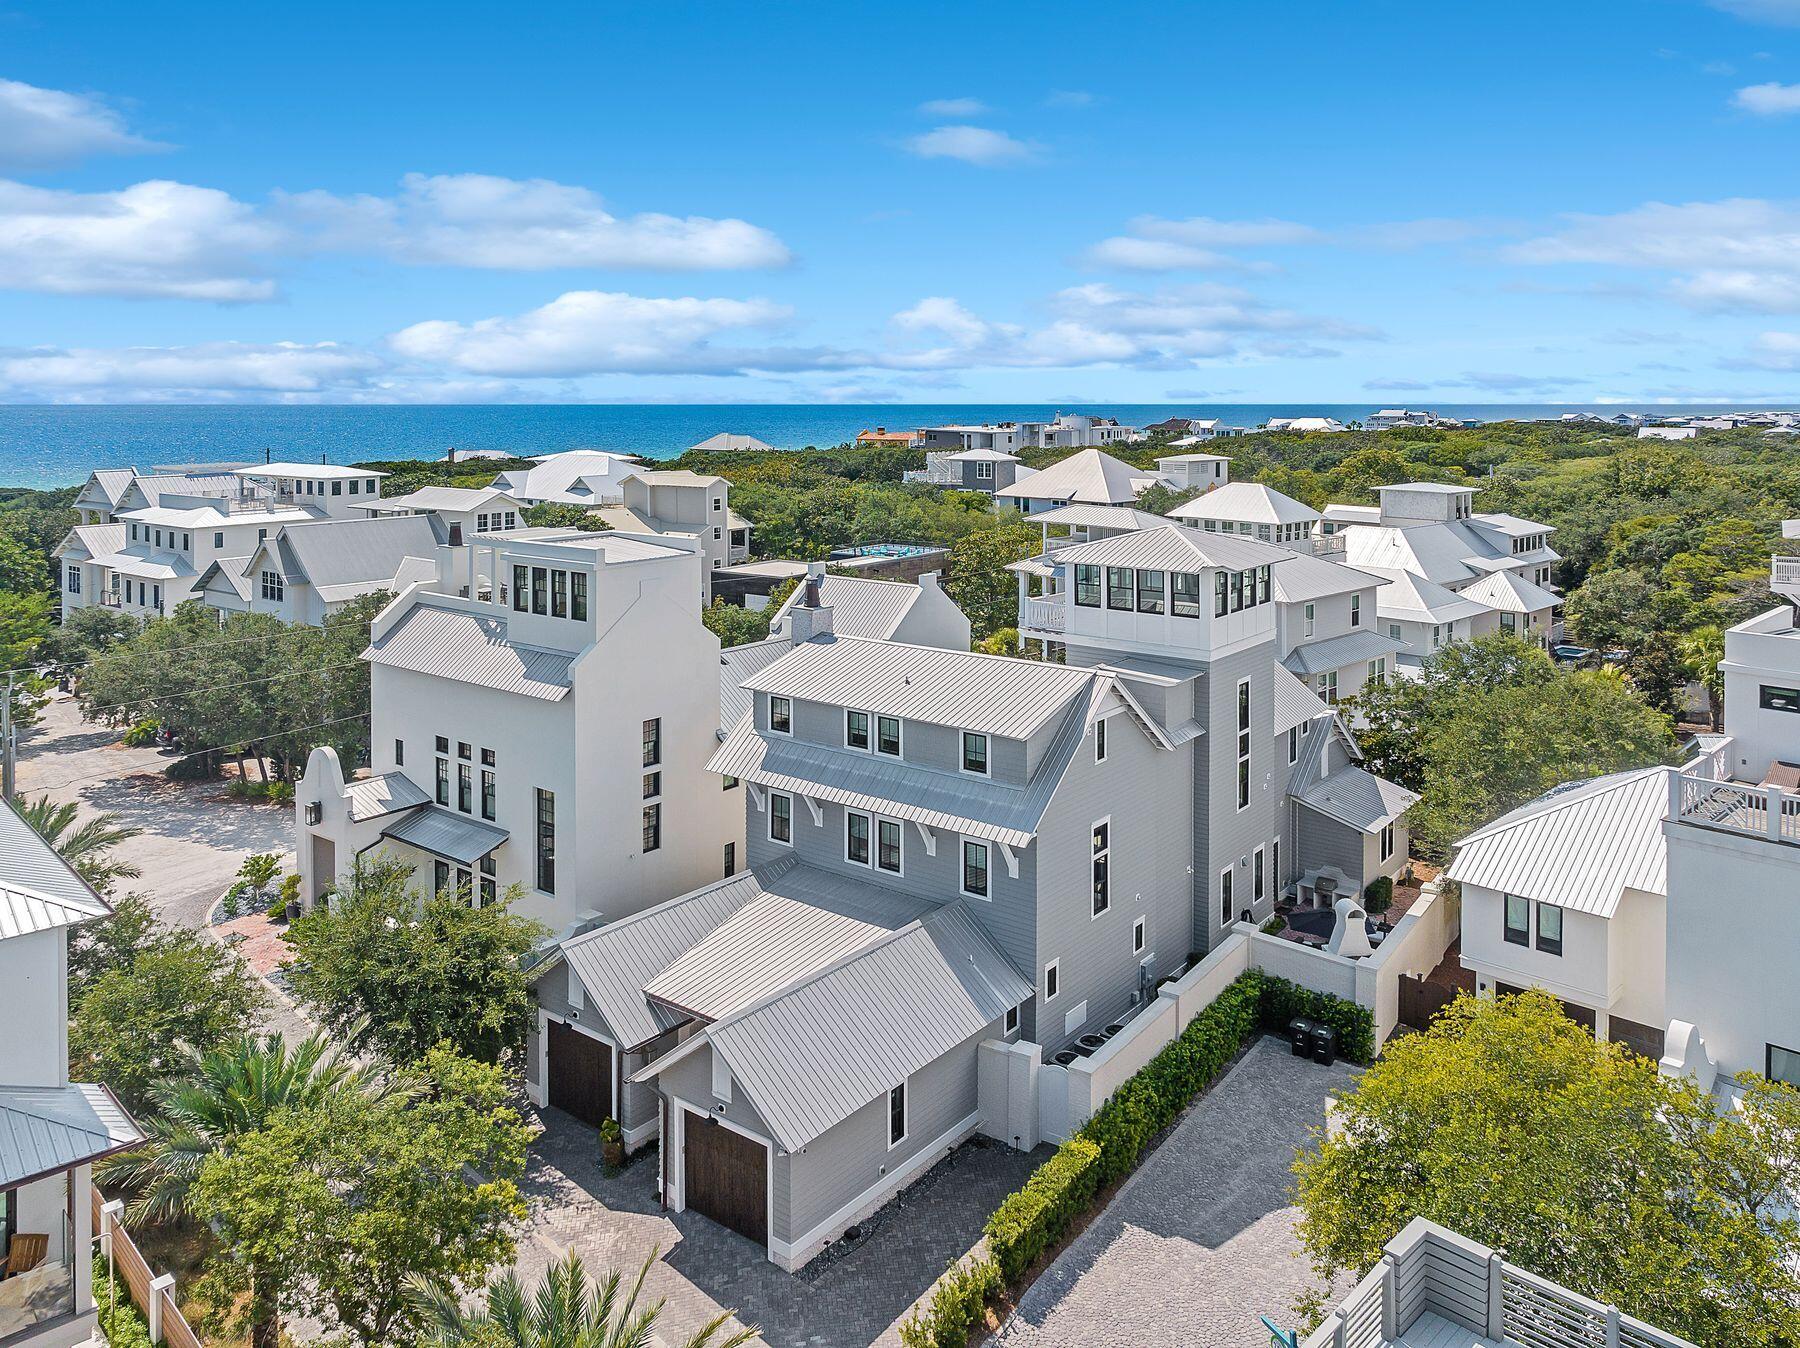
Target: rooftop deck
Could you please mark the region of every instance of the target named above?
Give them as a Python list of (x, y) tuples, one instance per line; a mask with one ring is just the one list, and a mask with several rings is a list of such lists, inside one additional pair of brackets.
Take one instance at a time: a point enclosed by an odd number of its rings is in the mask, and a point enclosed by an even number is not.
[(1800, 846), (1800, 796), (1776, 788), (1713, 780), (1685, 774), (1671, 776), (1673, 798), (1670, 804), (1670, 818), (1686, 824)]

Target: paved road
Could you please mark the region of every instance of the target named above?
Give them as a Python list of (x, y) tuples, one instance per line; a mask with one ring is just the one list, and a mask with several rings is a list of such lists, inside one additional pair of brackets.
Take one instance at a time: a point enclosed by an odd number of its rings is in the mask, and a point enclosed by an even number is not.
[(1265, 1313), (1285, 1326), (1295, 1296), (1308, 1285), (1310, 1271), (1298, 1250), (1289, 1195), (1290, 1162), (1311, 1128), (1323, 1122), (1326, 1098), (1348, 1086), (1355, 1072), (1342, 1064), (1328, 1069), (1290, 1055), (1280, 1039), (1264, 1038), (1204, 1096), (1095, 1220), (1029, 1289), (994, 1341), (1003, 1348), (1136, 1348), (1148, 1344), (1205, 1345), (1209, 1348), (1266, 1345), (1270, 1338), (1256, 1318)]

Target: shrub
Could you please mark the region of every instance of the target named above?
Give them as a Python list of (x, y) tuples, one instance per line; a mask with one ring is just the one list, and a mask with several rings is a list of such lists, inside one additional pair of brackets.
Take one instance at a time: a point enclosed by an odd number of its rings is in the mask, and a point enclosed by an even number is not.
[(1284, 931), (1287, 925), (1284, 916), (1277, 914), (1272, 916), (1261, 925), (1260, 929), (1263, 933), (1274, 935)]
[(982, 1256), (963, 1264), (953, 1263), (938, 1283), (929, 1305), (914, 1313), (901, 1326), (900, 1337), (904, 1348), (966, 1348), (970, 1331), (982, 1320), (987, 1302), (998, 1294), (1002, 1285), (1001, 1269), (991, 1256)]
[(1369, 1009), (1329, 994), (1313, 991), (1281, 978), (1269, 975), (1259, 975), (1262, 983), (1261, 1021), (1266, 1028), (1283, 1031), (1292, 1018), (1301, 1017), (1330, 1026), (1335, 1029), (1341, 1054), (1361, 1064), (1371, 1061), (1375, 1053), (1373, 1016)]
[(93, 1260), (92, 1287), (98, 1310), (98, 1323), (110, 1348), (152, 1348), (147, 1322), (132, 1303), (122, 1278), (116, 1287), (111, 1286), (105, 1258), (97, 1254)]
[(265, 798), (276, 804), (292, 804), (295, 797), (295, 792), (293, 784), (285, 781), (274, 781), (266, 785)]
[(145, 718), (134, 723), (126, 732), (122, 738), (122, 743), (127, 747), (135, 748), (154, 746), (160, 733), (160, 724), (155, 718)]
[(215, 755), (207, 753), (186, 755), (170, 764), (165, 770), (165, 774), (170, 780), (179, 781), (212, 780), (218, 776), (218, 763)]
[(1394, 895), (1394, 881), (1388, 876), (1378, 876), (1365, 888), (1362, 898), (1364, 910), (1371, 916), (1380, 916), (1391, 907)]
[(621, 1126), (615, 1118), (609, 1116), (601, 1121), (598, 1131), (601, 1139), (604, 1142), (623, 1144), (624, 1134)]
[(990, 1217), (984, 1228), (1000, 1273), (1009, 1281), (1018, 1278), (1041, 1253), (1056, 1244), (1073, 1220), (1085, 1211), (1100, 1186), (1100, 1146), (1078, 1135), (1061, 1145), (1056, 1154), (1035, 1170), (1022, 1188), (1008, 1197)]

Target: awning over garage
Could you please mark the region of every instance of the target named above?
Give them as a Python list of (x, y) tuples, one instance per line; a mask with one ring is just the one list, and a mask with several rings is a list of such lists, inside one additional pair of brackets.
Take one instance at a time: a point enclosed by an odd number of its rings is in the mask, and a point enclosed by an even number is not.
[(381, 835), (467, 867), (508, 840), (508, 831), (436, 805), (425, 805), (382, 828)]

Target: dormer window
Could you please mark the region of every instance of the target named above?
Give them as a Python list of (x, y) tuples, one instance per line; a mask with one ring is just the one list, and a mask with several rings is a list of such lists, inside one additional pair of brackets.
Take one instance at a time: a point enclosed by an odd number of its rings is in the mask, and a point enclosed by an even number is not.
[(870, 747), (870, 715), (867, 711), (845, 710), (845, 747), (866, 752)]
[(769, 724), (772, 732), (785, 735), (792, 735), (792, 707), (790, 698), (782, 696), (770, 696)]
[(963, 732), (961, 737), (962, 749), (962, 770), (967, 773), (986, 776), (989, 772), (989, 744), (987, 735), (974, 732)]
[(878, 716), (876, 720), (876, 749), (881, 754), (898, 757), (902, 754), (901, 737), (901, 723), (898, 717)]

